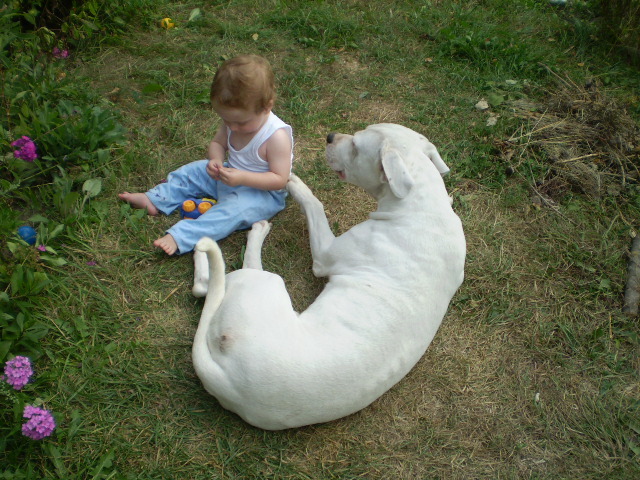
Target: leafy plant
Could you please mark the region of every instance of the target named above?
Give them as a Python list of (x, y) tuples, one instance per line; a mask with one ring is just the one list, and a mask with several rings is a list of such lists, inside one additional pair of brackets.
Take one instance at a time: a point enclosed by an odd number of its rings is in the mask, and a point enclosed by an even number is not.
[(9, 286), (9, 292), (3, 290), (0, 294), (0, 303), (2, 310), (0, 321), (2, 325), (0, 336), (0, 361), (4, 360), (10, 351), (24, 353), (37, 357), (41, 354), (40, 339), (44, 337), (48, 331), (47, 327), (39, 321), (38, 316), (33, 310), (33, 302), (52, 282), (46, 273), (35, 271), (19, 264), (8, 278), (0, 278), (0, 286)]

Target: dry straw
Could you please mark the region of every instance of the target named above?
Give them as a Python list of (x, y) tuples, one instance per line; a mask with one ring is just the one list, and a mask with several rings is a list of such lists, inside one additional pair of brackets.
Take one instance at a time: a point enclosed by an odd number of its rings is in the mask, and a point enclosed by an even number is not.
[(504, 159), (515, 169), (532, 155), (550, 166), (544, 178), (537, 180), (537, 189), (551, 198), (558, 197), (573, 189), (596, 199), (606, 195), (617, 195), (630, 184), (637, 184), (640, 180), (640, 130), (624, 108), (613, 99), (602, 94), (597, 81), (589, 81), (580, 86), (567, 77), (562, 77), (552, 72), (557, 77), (557, 89), (549, 92), (543, 104), (538, 105), (522, 102), (514, 104), (515, 115), (528, 120), (508, 139), (500, 144)]

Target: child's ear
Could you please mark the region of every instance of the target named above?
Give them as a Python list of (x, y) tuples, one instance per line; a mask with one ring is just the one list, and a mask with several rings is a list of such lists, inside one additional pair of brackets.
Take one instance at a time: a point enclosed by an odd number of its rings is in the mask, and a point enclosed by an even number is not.
[(270, 100), (266, 106), (265, 108), (265, 112), (269, 112), (273, 109), (274, 105), (274, 100)]

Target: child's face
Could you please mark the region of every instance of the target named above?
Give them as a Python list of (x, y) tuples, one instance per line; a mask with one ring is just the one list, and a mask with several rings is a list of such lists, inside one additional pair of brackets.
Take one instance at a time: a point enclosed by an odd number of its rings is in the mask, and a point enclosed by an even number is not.
[(256, 133), (263, 125), (270, 112), (268, 109), (257, 113), (251, 110), (247, 110), (216, 105), (214, 108), (225, 124), (233, 133), (247, 134)]

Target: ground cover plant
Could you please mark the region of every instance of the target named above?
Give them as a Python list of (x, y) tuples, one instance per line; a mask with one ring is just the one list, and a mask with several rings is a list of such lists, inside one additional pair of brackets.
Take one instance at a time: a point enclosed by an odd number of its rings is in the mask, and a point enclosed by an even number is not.
[[(140, 4), (137, 18), (106, 1), (103, 12), (84, 10), (79, 23), (48, 35), (36, 19), (38, 40), (8, 22), (16, 37), (4, 51), (1, 196), (2, 362), (13, 361), (0, 390), (0, 478), (323, 478), (636, 478), (640, 473), (640, 372), (638, 319), (622, 313), (629, 247), (640, 222), (638, 71), (627, 63), (628, 54), (600, 35), (590, 2), (574, 2), (564, 9), (541, 0), (463, 2), (417, 1), (264, 1), (237, 0)], [(295, 171), (323, 201), (337, 234), (364, 219), (374, 205), (360, 190), (341, 183), (323, 163), (324, 138), (329, 131), (353, 132), (372, 123), (395, 122), (422, 132), (435, 144), (453, 172), (446, 181), (464, 225), (468, 244), (466, 278), (426, 355), (403, 381), (364, 411), (332, 423), (279, 432), (260, 432), (226, 411), (204, 392), (190, 365), (190, 348), (203, 301), (191, 297), (192, 257), (167, 258), (150, 245), (177, 217), (149, 217), (117, 201), (116, 192), (147, 190), (180, 164), (203, 157), (218, 123), (208, 104), (208, 86), (220, 60), (241, 53), (263, 54), (273, 64), (279, 86), (276, 113), (295, 127)], [(283, 276), (297, 310), (304, 309), (324, 285), (312, 276), (304, 218), (292, 201), (275, 219), (264, 249), (265, 268)], [(51, 411), (56, 427), (51, 432), (47, 417), (39, 424), (48, 436), (39, 440), (22, 433), (27, 405)], [(246, 233), (238, 232), (221, 243), (229, 271), (239, 267)], [(34, 247), (22, 242), (14, 232), (30, 219), (40, 233)], [(25, 136), (35, 141), (38, 160), (26, 161), (31, 152), (10, 144)], [(16, 390), (27, 370), (22, 356), (31, 358), (32, 381)], [(168, 16), (176, 26), (166, 29), (158, 24)], [(8, 73), (19, 64), (23, 74)]]

